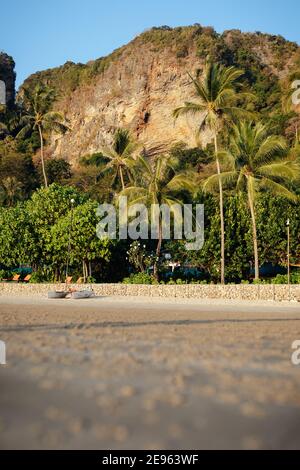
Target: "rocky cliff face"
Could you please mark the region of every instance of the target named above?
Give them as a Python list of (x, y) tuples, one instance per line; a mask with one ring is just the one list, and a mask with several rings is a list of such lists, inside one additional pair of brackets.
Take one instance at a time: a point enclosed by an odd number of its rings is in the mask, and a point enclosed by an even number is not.
[[(182, 117), (175, 124), (172, 115), (172, 110), (192, 97), (193, 90), (187, 73), (201, 73), (207, 55), (227, 65), (232, 64), (245, 69), (247, 82), (255, 92), (263, 90), (264, 98), (260, 106), (267, 110), (278, 91), (278, 84), (291, 70), (300, 56), (297, 44), (287, 42), (282, 37), (260, 34), (244, 34), (239, 31), (229, 31), (219, 35), (211, 28), (204, 28), (199, 25), (190, 27), (173, 29), (166, 27), (153, 29), (144, 33), (108, 57), (97, 60), (86, 65), (69, 63), (59, 68), (38, 73), (28, 79), (23, 86), (30, 86), (41, 79), (57, 89), (59, 97), (55, 107), (64, 112), (69, 122), (70, 130), (62, 137), (52, 136), (50, 148), (50, 153), (75, 163), (80, 156), (98, 151), (105, 145), (111, 142), (113, 134), (118, 127), (128, 128), (139, 141), (146, 145), (171, 144), (181, 140), (194, 147), (197, 119)], [(203, 142), (209, 140), (210, 135), (203, 135)]]
[(4, 81), (6, 88), (6, 103), (9, 108), (13, 105), (15, 96), (15, 80), (16, 76), (14, 70), (15, 64), (12, 58), (6, 54), (0, 51), (0, 80)]

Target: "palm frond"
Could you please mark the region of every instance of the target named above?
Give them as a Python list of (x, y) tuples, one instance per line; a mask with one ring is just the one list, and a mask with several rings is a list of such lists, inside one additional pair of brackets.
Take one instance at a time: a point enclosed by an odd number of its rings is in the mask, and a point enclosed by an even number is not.
[(222, 184), (224, 187), (228, 187), (232, 186), (235, 181), (237, 180), (238, 174), (236, 171), (227, 171), (229, 172), (224, 172), (219, 175), (217, 174), (210, 176), (203, 182), (202, 187), (203, 191), (206, 192), (214, 192), (218, 190), (219, 186), (219, 180), (221, 180)]
[(198, 103), (189, 102), (185, 102), (183, 106), (176, 108), (173, 112), (173, 117), (176, 119), (180, 116), (189, 114), (194, 115), (205, 111), (206, 109), (207, 108), (203, 105)]
[(271, 177), (280, 178), (292, 181), (292, 180), (296, 180), (300, 178), (300, 166), (298, 162), (288, 160), (279, 162), (271, 163), (259, 167), (258, 172), (263, 176)]
[(291, 191), (281, 184), (274, 181), (268, 178), (262, 178), (259, 184), (261, 188), (271, 192), (274, 195), (284, 197), (290, 200), (295, 202), (299, 200), (298, 199), (297, 195)]
[[(266, 163), (275, 158), (283, 155), (286, 151), (286, 143), (284, 138), (279, 136), (271, 135), (265, 137), (263, 133), (262, 138), (263, 139), (260, 143), (259, 147), (255, 155), (254, 161), (256, 165), (260, 165)], [(256, 142), (257, 140), (259, 144), (260, 137), (256, 137)]]
[(166, 185), (165, 188), (168, 191), (176, 191), (185, 190), (191, 193), (191, 194), (195, 193), (195, 192), (197, 188), (196, 178), (196, 174), (191, 172), (189, 173), (183, 173), (175, 175)]

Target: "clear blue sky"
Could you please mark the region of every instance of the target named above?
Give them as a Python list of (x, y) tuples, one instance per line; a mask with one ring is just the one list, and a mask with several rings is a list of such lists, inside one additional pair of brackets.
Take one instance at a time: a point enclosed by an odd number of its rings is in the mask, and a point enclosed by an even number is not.
[(300, 43), (300, 0), (145, 0), (12, 0), (0, 3), (0, 49), (12, 55), (16, 61), (17, 81), (18, 85), (30, 74), (36, 71), (60, 65), (69, 60), (83, 63), (107, 54), (116, 48), (126, 43), (142, 31), (153, 26), (166, 25), (173, 26), (197, 23), (208, 26), (213, 26), (219, 32), (228, 29), (237, 28), (243, 31), (260, 31), (275, 34), (280, 34), (290, 40)]

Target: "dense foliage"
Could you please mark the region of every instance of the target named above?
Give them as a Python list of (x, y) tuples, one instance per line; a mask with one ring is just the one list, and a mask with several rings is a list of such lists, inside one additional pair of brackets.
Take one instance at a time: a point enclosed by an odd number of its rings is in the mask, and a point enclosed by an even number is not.
[[(38, 73), (26, 80), (15, 102), (12, 89), (8, 105), (0, 109), (0, 274), (4, 279), (8, 272), (25, 267), (33, 270), (32, 281), (64, 280), (67, 261), (73, 276), (96, 281), (123, 281), (128, 283), (181, 282), (218, 282), (220, 278), (220, 258), (224, 258), (223, 268), (226, 282), (252, 281), (254, 274), (258, 279), (258, 261), (262, 278), (278, 276), (274, 282), (285, 282), (287, 239), (286, 220), (290, 218), (291, 264), (299, 264), (300, 228), (299, 178), (300, 148), (298, 127), (300, 122), (296, 108), (290, 105), (291, 82), (300, 76), (300, 53), (297, 44), (286, 41), (281, 37), (262, 34), (245, 34), (235, 30), (217, 34), (213, 28), (196, 25), (185, 28), (171, 28), (164, 26), (146, 31), (132, 42), (129, 49), (145, 45), (156, 51), (168, 50), (177, 61), (182, 61), (195, 51), (200, 63), (198, 76), (191, 77), (191, 100), (176, 110), (170, 109), (170, 121), (173, 114), (206, 112), (204, 121), (199, 116), (199, 127), (208, 127), (213, 133), (214, 141), (205, 148), (187, 148), (184, 142), (179, 142), (165, 152), (140, 147), (127, 130), (119, 129), (115, 132), (113, 145), (94, 154), (83, 156), (74, 168), (66, 158), (53, 158), (47, 151), (47, 142), (52, 131), (63, 133), (69, 127), (63, 115), (56, 111), (56, 100), (65, 99), (82, 84), (89, 83), (124, 53), (123, 47), (109, 56), (84, 65), (68, 62), (64, 66)], [(128, 195), (132, 201), (167, 203), (174, 201), (205, 204), (205, 242), (201, 251), (185, 251), (184, 241), (163, 239), (142, 242), (98, 240), (95, 230), (98, 221), (96, 213), (97, 202), (114, 202), (119, 194)], [(2, 54), (0, 65), (0, 79), (6, 65), (14, 83), (13, 60)], [(269, 66), (263, 65), (258, 52), (268, 57)], [(220, 246), (220, 226), (223, 242)], [(297, 282), (298, 277), (294, 275), (292, 281)], [(197, 92), (194, 96), (192, 84)]]

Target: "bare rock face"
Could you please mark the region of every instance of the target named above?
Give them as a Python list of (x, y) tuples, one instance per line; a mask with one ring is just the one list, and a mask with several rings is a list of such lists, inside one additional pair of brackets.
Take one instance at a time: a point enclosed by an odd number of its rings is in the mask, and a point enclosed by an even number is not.
[(112, 64), (97, 80), (93, 85), (86, 89), (79, 88), (75, 91), (66, 108), (63, 103), (63, 109), (67, 109), (66, 115), (70, 123), (71, 131), (56, 141), (55, 155), (77, 157), (83, 154), (92, 153), (100, 149), (105, 144), (109, 143), (116, 128), (121, 127), (130, 129), (133, 135), (146, 145), (154, 145), (164, 143), (170, 143), (183, 140), (191, 145), (195, 145), (195, 119), (180, 118), (176, 124), (172, 116), (172, 111), (190, 97), (192, 91), (187, 71), (193, 71), (202, 64), (196, 56), (194, 50), (184, 63), (169, 55), (167, 51), (163, 51), (159, 54), (154, 54), (145, 44), (137, 57), (125, 51), (117, 62)]
[[(276, 81), (287, 75), (293, 56), (299, 52), (299, 47), (279, 37), (260, 34), (244, 34), (239, 31), (229, 31), (219, 35), (211, 28), (203, 28), (199, 24), (191, 27), (170, 29), (166, 27), (153, 29), (143, 34), (108, 57), (85, 65), (69, 63), (60, 68), (38, 73), (28, 79), (23, 86), (29, 86), (34, 82), (42, 80), (59, 89), (59, 99), (55, 105), (57, 109), (64, 112), (71, 129), (63, 136), (52, 135), (48, 154), (68, 159), (72, 164), (76, 164), (80, 156), (96, 152), (111, 142), (115, 130), (120, 127), (128, 128), (144, 146), (167, 145), (182, 141), (191, 146), (195, 146), (195, 131), (199, 123), (200, 117), (180, 117), (175, 123), (171, 112), (186, 101), (194, 98), (194, 92), (188, 72), (194, 75), (202, 71), (207, 55), (223, 63), (247, 67), (247, 60), (256, 67), (255, 73), (269, 76)], [(202, 143), (209, 141), (211, 136), (206, 133), (201, 136)]]
[(15, 80), (16, 76), (14, 70), (15, 64), (13, 60), (10, 56), (5, 53), (0, 51), (0, 80), (5, 83), (6, 93), (6, 103), (8, 107), (12, 107), (14, 103), (15, 93)]

